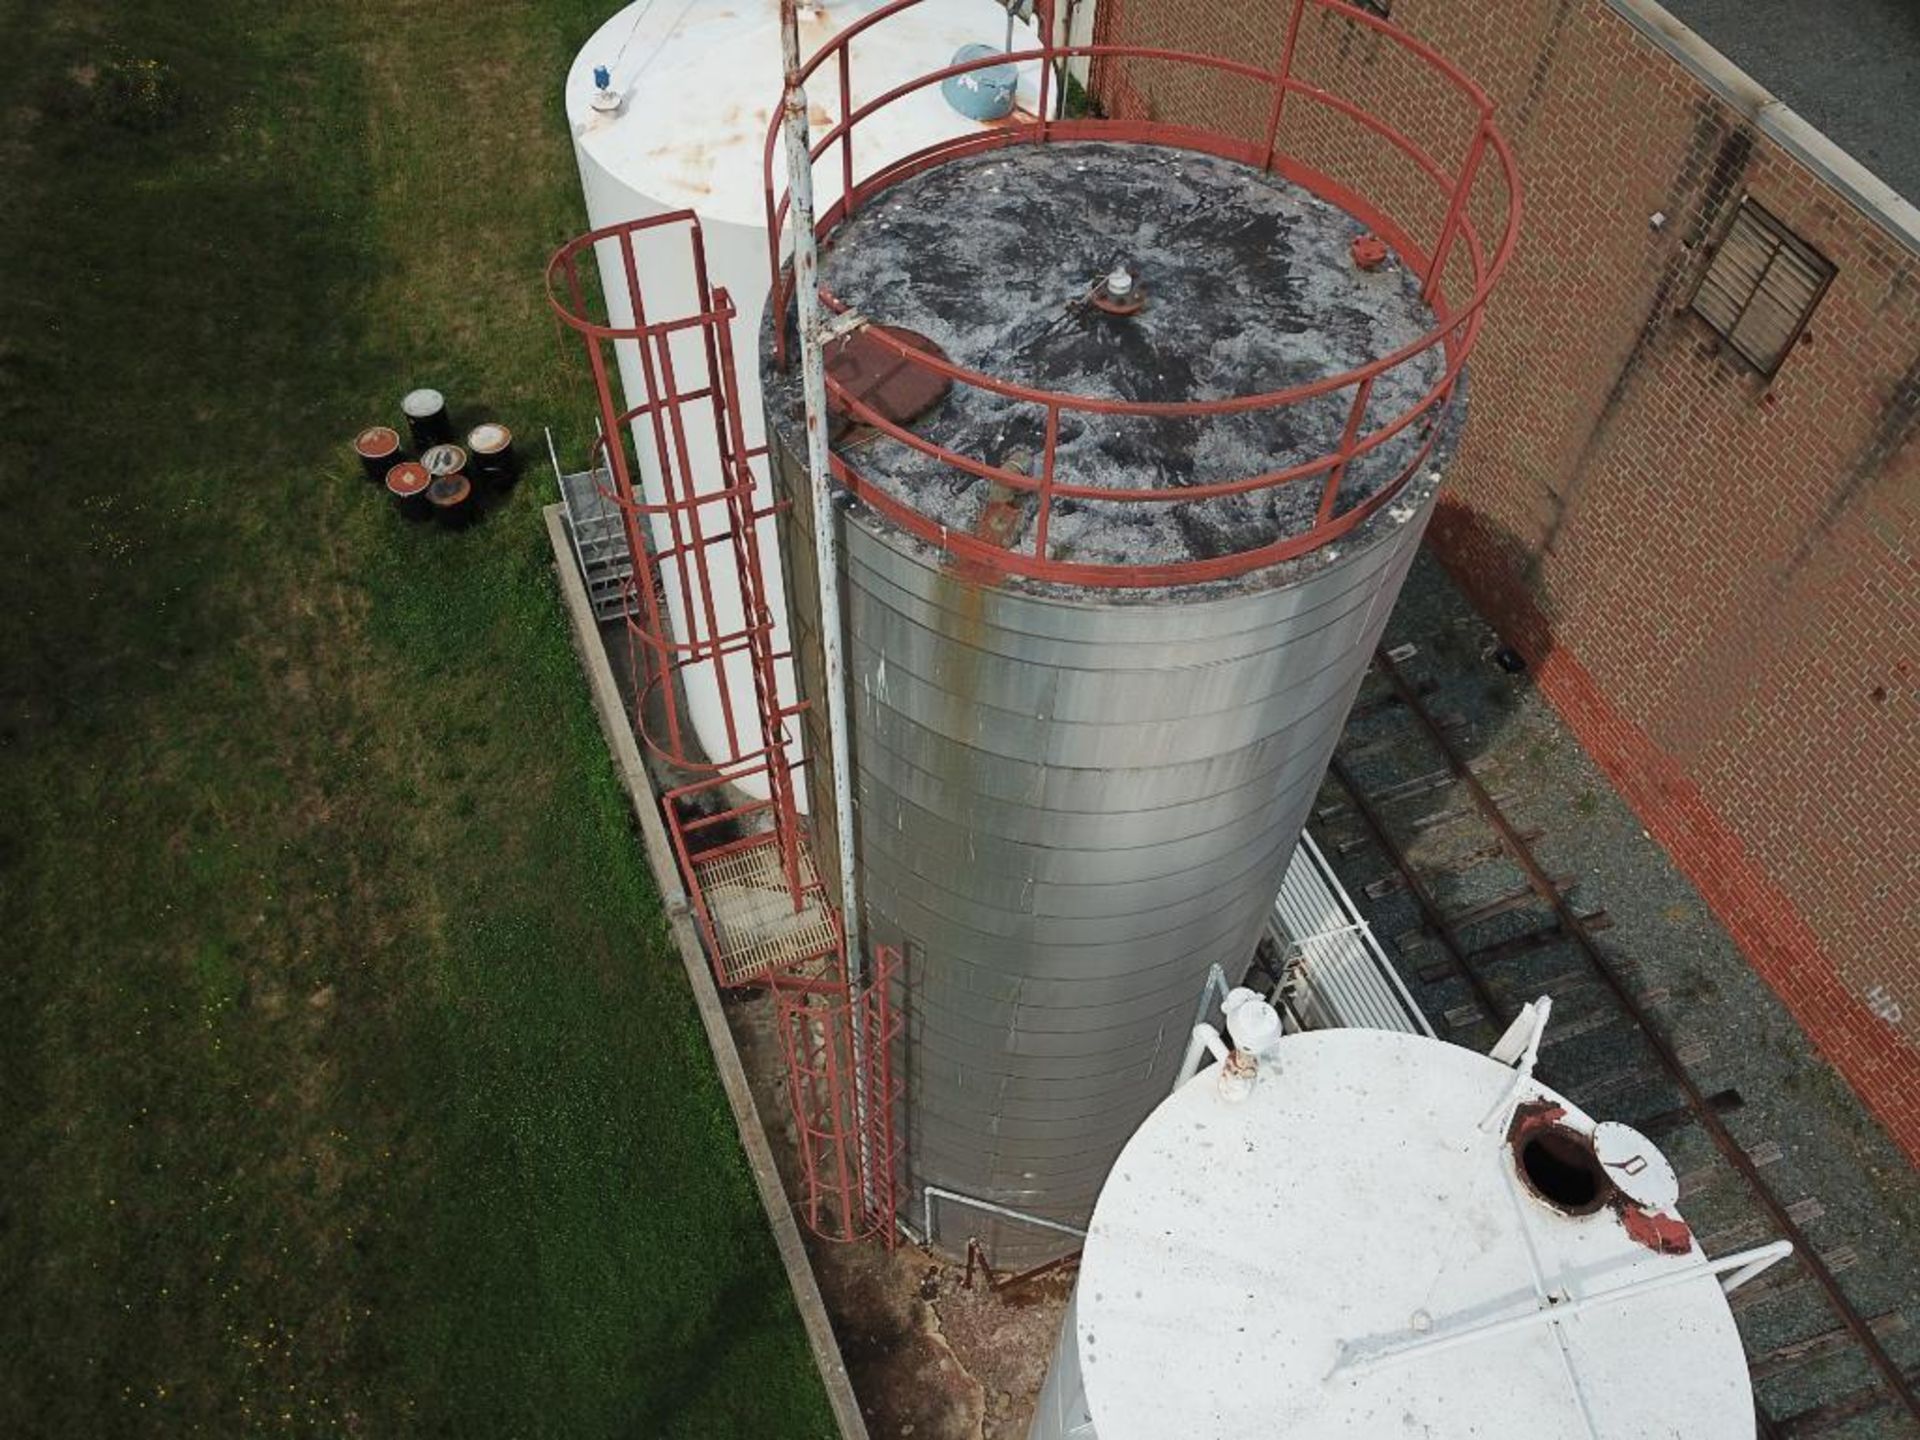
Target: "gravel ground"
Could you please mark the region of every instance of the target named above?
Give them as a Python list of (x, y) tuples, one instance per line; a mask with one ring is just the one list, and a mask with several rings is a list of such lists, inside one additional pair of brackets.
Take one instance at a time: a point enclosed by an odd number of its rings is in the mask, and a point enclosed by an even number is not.
[[(1525, 675), (1509, 675), (1491, 659), (1500, 643), (1428, 555), (1422, 554), (1388, 628), (1386, 645), (1418, 647), (1399, 669), (1425, 691), (1428, 709), (1454, 723), (1451, 736), (1518, 826), (1543, 832), (1532, 847), (1548, 873), (1571, 878), (1576, 909), (1604, 909), (1612, 925), (1597, 936), (1603, 951), (1628, 977), (1705, 1091), (1738, 1093), (1726, 1121), (1776, 1194), (1788, 1204), (1863, 1316), (1888, 1316), (1881, 1339), (1899, 1365), (1920, 1365), (1920, 1178), (1750, 966), (1669, 856), (1654, 842)], [(1641, 1038), (1569, 945), (1560, 944), (1487, 966), (1488, 981), (1501, 997), (1551, 992), (1557, 1002), (1542, 1074), (1602, 1116), (1644, 1122), (1680, 1102)], [(1443, 1037), (1479, 1045), (1491, 1038), (1459, 980), (1422, 980), (1444, 956), (1436, 945), (1416, 941), (1419, 913), (1405, 891), (1368, 895), (1391, 867), (1364, 834), (1339, 785), (1327, 782), (1316, 832)], [(1379, 805), (1414, 862), (1449, 915), (1496, 899), (1524, 883), (1511, 861), (1474, 857), (1492, 837), (1458, 786), (1447, 785)], [(1770, 1239), (1743, 1184), (1695, 1125), (1679, 1125), (1659, 1136), (1683, 1178), (1682, 1210), (1713, 1253)], [(1341, 751), (1359, 783), (1371, 794), (1437, 771), (1442, 760), (1400, 706), (1364, 711), (1387, 687), (1376, 675), (1368, 680)], [(1839, 1398), (1871, 1382), (1871, 1372), (1854, 1346), (1839, 1346), (1788, 1367), (1767, 1361), (1757, 1371), (1762, 1402), (1778, 1418)], [(1838, 1322), (1810, 1282), (1765, 1285), (1735, 1308), (1755, 1360), (1830, 1329)], [(1534, 901), (1471, 928), (1466, 941), (1473, 948), (1531, 930), (1546, 917)], [(1851, 1437), (1912, 1436), (1920, 1429), (1885, 1410), (1822, 1433)]]

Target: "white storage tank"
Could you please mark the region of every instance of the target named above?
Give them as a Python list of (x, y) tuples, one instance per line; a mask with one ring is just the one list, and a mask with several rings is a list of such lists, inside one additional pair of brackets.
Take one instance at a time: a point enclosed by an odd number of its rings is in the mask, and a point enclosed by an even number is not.
[[(592, 229), (684, 209), (700, 216), (710, 281), (730, 293), (748, 335), (758, 325), (770, 284), (763, 175), (769, 124), (782, 92), (778, 0), (636, 0), (609, 19), (579, 53), (567, 78), (565, 100)], [(1006, 42), (1007, 12), (990, 0), (931, 0), (860, 33), (851, 43), (851, 101), (856, 109), (904, 81), (944, 67), (962, 45)], [(936, 85), (906, 97), (858, 126), (856, 158), (862, 173), (942, 139), (981, 127), (951, 108)], [(685, 317), (700, 310), (684, 233), (668, 230), (636, 241), (639, 280), (652, 318)], [(886, 0), (818, 0), (801, 10), (801, 49), (808, 55), (885, 7)], [(720, 684), (704, 668), (686, 674), (686, 707), (709, 758), (726, 755)], [(619, 248), (603, 242), (599, 257), (609, 320), (618, 327), (634, 321)], [(809, 83), (811, 128), (817, 141), (840, 117), (838, 74), (823, 72)], [(775, 618), (776, 650), (787, 648), (779, 552), (769, 519), (759, 546)], [(738, 578), (719, 566), (710, 579), (719, 633), (743, 624)], [(691, 391), (707, 382), (700, 337), (691, 331), (675, 340), (673, 355), (680, 387)], [(741, 418), (750, 449), (764, 442), (764, 421), (754, 366), (740, 366)], [(815, 190), (822, 210), (839, 199), (841, 175), (837, 149), (816, 163)], [(628, 405), (647, 399), (636, 346), (616, 346)], [(659, 500), (660, 479), (652, 438), (636, 423), (634, 437), (648, 499)], [(717, 453), (694, 436), (692, 463), (702, 494), (716, 485)], [(754, 714), (751, 673), (741, 664), (731, 674), (733, 714)], [(683, 593), (668, 586), (669, 618), (678, 636), (688, 635)], [(1028, 107), (1037, 101), (1037, 69), (1027, 66), (1018, 97)], [(774, 146), (775, 193), (784, 193), (784, 155)], [(662, 549), (673, 543), (658, 520), (654, 540)], [(1032, 32), (1021, 26), (1014, 46), (1031, 48)], [(760, 503), (771, 501), (762, 465)], [(604, 93), (594, 72), (609, 73)]]
[(1175, 1091), (1126, 1145), (1094, 1210), (1082, 1267), (1029, 1440), (1122, 1440), (1270, 1436), (1299, 1440), (1471, 1435), (1480, 1440), (1724, 1440), (1752, 1440), (1756, 1417), (1744, 1353), (1718, 1273), (1777, 1257), (1777, 1248), (1710, 1265), (1674, 1210), (1674, 1173), (1644, 1135), (1593, 1118), (1503, 1061), (1420, 1036), (1351, 1029), (1286, 1037), (1263, 1056), (1250, 1090), (1209, 1068)]

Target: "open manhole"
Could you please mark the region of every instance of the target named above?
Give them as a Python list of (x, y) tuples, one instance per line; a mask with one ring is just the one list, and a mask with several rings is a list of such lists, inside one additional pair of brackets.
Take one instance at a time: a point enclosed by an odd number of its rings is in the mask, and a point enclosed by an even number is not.
[(1520, 1129), (1512, 1141), (1519, 1170), (1531, 1191), (1551, 1207), (1570, 1215), (1586, 1215), (1600, 1210), (1612, 1197), (1615, 1185), (1594, 1149), (1591, 1138), (1560, 1124), (1549, 1123)]

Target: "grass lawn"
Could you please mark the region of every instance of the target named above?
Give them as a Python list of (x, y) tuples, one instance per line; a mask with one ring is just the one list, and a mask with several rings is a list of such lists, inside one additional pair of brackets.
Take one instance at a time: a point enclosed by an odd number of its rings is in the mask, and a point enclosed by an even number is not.
[(404, 530), (359, 476), (346, 442), (418, 382), (508, 421), (531, 460), (543, 421), (581, 436), (588, 393), (539, 291), (543, 257), (582, 222), (558, 93), (567, 60), (615, 0), (453, 5), (422, 0), (0, 0), (0, 503), (7, 549), (0, 643), (0, 1432), (8, 1437), (284, 1433), (691, 1436), (831, 1434), (826, 1406), (570, 650), (536, 513), (552, 484), (532, 468), (509, 507), (466, 536)]

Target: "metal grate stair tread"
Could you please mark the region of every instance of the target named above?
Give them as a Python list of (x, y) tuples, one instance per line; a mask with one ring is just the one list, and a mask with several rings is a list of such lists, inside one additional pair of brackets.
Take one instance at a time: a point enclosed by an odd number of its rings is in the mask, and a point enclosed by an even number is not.
[(769, 835), (768, 843), (730, 851), (713, 859), (695, 858), (692, 866), (711, 923), (712, 937), (723, 984), (747, 984), (776, 969), (796, 965), (834, 951), (838, 936), (831, 916), (822, 899), (809, 846), (799, 847), (803, 903), (799, 912), (793, 909), (778, 847)]

